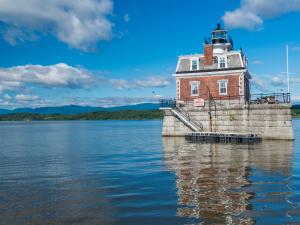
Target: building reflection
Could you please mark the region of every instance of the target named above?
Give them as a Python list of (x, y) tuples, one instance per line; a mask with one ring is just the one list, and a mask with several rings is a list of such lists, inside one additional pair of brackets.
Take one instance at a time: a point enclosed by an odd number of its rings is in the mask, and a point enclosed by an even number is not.
[(163, 138), (164, 151), (164, 155), (166, 166), (171, 170), (175, 172), (177, 178), (178, 210), (179, 217), (193, 218), (197, 218), (205, 224), (253, 224), (256, 222), (251, 213), (253, 199), (255, 199), (256, 193), (255, 189), (251, 190), (252, 182), (251, 175), (253, 175), (253, 170), (266, 171), (269, 173), (281, 174), (279, 176), (290, 177), (291, 171), (292, 146), (293, 142), (279, 141), (273, 142), (264, 142), (252, 145), (234, 144), (188, 143), (184, 138)]

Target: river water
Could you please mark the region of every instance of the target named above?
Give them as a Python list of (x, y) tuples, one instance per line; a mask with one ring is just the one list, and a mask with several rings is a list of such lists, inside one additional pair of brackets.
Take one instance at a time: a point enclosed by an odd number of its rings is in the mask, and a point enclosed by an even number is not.
[(182, 138), (161, 138), (162, 121), (72, 121), (50, 122), (0, 122), (0, 224), (6, 225), (73, 224), (77, 225), (110, 224), (152, 224), (300, 224), (300, 138), (300, 120), (293, 120), (296, 141), (267, 141), (257, 144), (206, 144), (188, 143)]

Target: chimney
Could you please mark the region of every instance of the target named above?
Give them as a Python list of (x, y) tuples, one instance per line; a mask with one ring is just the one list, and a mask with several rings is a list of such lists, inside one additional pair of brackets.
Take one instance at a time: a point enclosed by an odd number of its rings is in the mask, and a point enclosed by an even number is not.
[(204, 65), (212, 65), (213, 63), (213, 46), (210, 44), (205, 44), (204, 49)]

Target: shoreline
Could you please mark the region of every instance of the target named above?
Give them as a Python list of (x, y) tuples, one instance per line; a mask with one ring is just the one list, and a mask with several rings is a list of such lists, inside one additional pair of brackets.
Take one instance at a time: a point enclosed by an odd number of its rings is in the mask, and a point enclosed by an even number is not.
[(72, 121), (77, 120), (79, 121), (84, 120), (84, 121), (93, 120), (98, 121), (109, 120), (162, 120), (163, 116), (162, 111), (158, 110), (123, 110), (111, 112), (103, 111), (87, 113), (73, 114), (44, 114), (24, 113), (20, 113), (8, 114), (0, 115), (0, 121), (7, 121), (5, 122), (12, 121)]

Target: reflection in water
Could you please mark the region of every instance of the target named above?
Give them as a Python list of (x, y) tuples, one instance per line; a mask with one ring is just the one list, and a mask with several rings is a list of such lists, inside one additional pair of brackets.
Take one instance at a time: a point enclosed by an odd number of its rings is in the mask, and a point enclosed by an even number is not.
[(199, 219), (205, 224), (253, 224), (264, 218), (270, 217), (267, 221), (271, 222), (273, 217), (279, 216), (279, 212), (282, 222), (293, 221), (293, 210), (297, 205), (287, 198), (291, 193), (290, 185), (292, 150), (293, 142), (280, 141), (272, 142), (264, 142), (254, 145), (232, 144), (210, 144), (190, 143), (182, 138), (164, 138), (163, 142), (165, 162), (168, 168), (175, 172), (177, 178), (178, 200), (178, 215), (181, 217)]
[[(95, 225), (102, 224), (141, 225), (224, 224), (300, 224), (300, 213), (298, 205), (300, 201), (300, 143), (298, 138), (295, 142), (265, 142), (255, 145), (194, 144), (186, 142), (183, 138), (164, 138), (162, 147), (161, 121), (59, 121), (37, 122), (10, 122), (0, 123), (0, 225)], [(300, 120), (293, 121), (296, 137), (300, 136)]]

